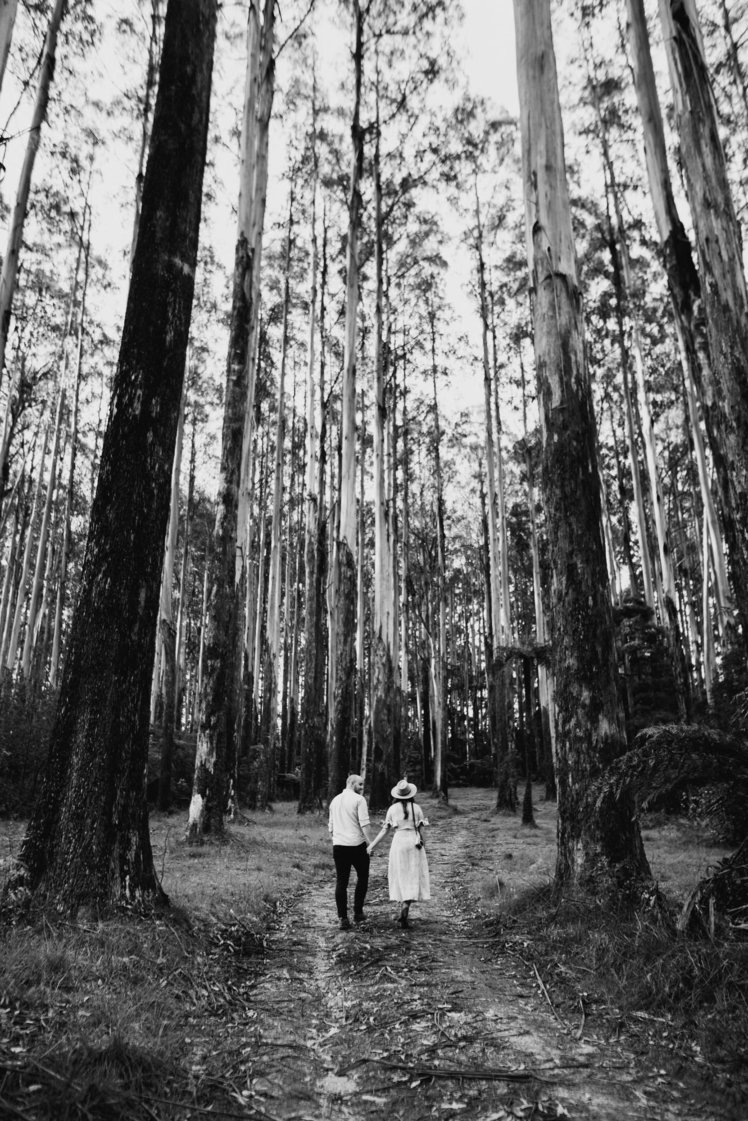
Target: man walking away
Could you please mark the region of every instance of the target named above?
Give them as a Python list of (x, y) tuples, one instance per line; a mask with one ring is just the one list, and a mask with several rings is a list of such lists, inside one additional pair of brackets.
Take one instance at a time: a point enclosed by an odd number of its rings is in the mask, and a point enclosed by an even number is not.
[(351, 926), (348, 916), (348, 888), (351, 870), (355, 868), (357, 879), (354, 894), (354, 922), (360, 922), (364, 920), (363, 906), (367, 891), (370, 859), (367, 853), (367, 844), (371, 843), (372, 837), (367, 803), (362, 794), (364, 784), (362, 776), (353, 774), (348, 777), (345, 789), (330, 801), (328, 829), (332, 837), (336, 877), (335, 898), (340, 929), (348, 930)]

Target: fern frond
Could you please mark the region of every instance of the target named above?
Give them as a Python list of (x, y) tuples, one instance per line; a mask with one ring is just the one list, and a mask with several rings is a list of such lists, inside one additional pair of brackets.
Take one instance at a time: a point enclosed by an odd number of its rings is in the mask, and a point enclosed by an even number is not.
[(618, 798), (626, 788), (633, 790), (641, 807), (645, 808), (662, 798), (683, 791), (710, 785), (728, 783), (736, 795), (748, 798), (748, 748), (742, 740), (716, 729), (698, 725), (666, 724), (641, 730), (636, 739), (634, 748), (619, 759), (609, 768), (602, 780), (603, 794), (611, 792)]

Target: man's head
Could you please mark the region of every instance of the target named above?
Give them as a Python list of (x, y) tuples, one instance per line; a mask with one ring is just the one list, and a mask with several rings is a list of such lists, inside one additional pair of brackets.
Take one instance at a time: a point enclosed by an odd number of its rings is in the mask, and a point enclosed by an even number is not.
[(353, 790), (356, 794), (362, 794), (364, 783), (363, 776), (356, 774), (352, 774), (348, 777), (345, 788)]

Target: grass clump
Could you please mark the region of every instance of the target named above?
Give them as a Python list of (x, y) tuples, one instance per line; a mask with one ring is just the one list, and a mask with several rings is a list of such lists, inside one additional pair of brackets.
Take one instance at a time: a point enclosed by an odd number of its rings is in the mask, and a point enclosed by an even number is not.
[(577, 899), (554, 900), (551, 884), (523, 892), (503, 913), (499, 923), (508, 948), (519, 952), (537, 968), (553, 1003), (578, 1030), (610, 1037), (626, 1034), (672, 1054), (680, 1061), (708, 1063), (729, 1080), (743, 1075), (748, 1047), (748, 942), (732, 937), (715, 940), (678, 933), (667, 915), (653, 912), (615, 913), (595, 900)]

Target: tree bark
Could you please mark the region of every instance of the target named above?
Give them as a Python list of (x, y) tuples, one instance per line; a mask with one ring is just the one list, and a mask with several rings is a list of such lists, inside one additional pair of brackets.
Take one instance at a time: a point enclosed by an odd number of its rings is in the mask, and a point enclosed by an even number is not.
[(696, 7), (693, 0), (660, 0), (660, 10), (673, 91), (682, 159), (696, 239), (701, 284), (712, 363), (694, 367), (702, 382), (699, 386), (721, 503), (736, 603), (742, 624), (744, 647), (748, 633), (748, 295), (743, 268), (741, 238), (731, 196), (711, 85), (704, 55)]
[(437, 553), (436, 608), (438, 624), (432, 624), (430, 631), (432, 698), (431, 714), (433, 727), (432, 749), (433, 763), (432, 792), (435, 796), (446, 801), (448, 797), (447, 748), (447, 702), (446, 597), (446, 546), (444, 512), (443, 479), (441, 461), (441, 432), (436, 374), (435, 321), (435, 312), (432, 306), (429, 311), (431, 342), (431, 367), (435, 421), (434, 448), (436, 495), (436, 537)]
[(282, 590), (282, 513), (284, 485), (284, 463), (286, 423), (285, 386), (288, 348), (288, 324), (290, 305), (290, 279), (294, 200), (294, 186), (291, 182), (285, 254), (283, 312), (275, 451), (267, 617), (265, 641), (262, 739), (266, 746), (272, 787), (276, 767), (279, 734), (278, 723), (281, 645), (280, 625)]
[[(248, 14), (247, 61), (241, 146), (241, 167), (230, 323), (224, 401), (220, 473), (212, 549), (209, 556), (209, 586), (208, 609), (204, 627), (203, 666), (193, 787), (186, 834), (190, 844), (200, 840), (205, 829), (220, 837), (224, 829), (223, 817), (227, 800), (227, 765), (235, 724), (238, 638), (237, 545), (246, 543), (247, 537), (240, 513), (246, 435), (253, 411), (254, 395), (252, 326), (256, 310), (258, 257), (255, 230), (254, 189), (260, 138), (264, 135), (256, 118), (261, 59), (261, 30), (257, 3), (251, 2)], [(272, 24), (275, 0), (267, 0), (265, 18), (270, 20), (270, 46), (272, 59)]]
[(538, 395), (541, 406), (542, 482), (547, 517), (551, 574), (552, 654), (555, 686), (557, 769), (559, 820), (555, 885), (560, 892), (575, 887), (613, 894), (634, 890), (650, 873), (630, 800), (625, 797), (593, 803), (589, 793), (594, 780), (627, 748), (618, 694), (612, 611), (603, 544), (595, 424), (585, 357), (581, 297), (578, 286), (566, 173), (549, 0), (515, 0), (515, 11), (528, 261), (533, 279), (533, 312)]
[(22, 886), (74, 913), (82, 904), (96, 908), (119, 902), (162, 902), (165, 898), (153, 864), (145, 799), (150, 683), (173, 458), (194, 286), (206, 147), (217, 5), (215, 0), (170, 0), (167, 10), (159, 87), (144, 187), (140, 231), (132, 272), (121, 344), (81, 580), (43, 787), (19, 854), (19, 873), (9, 890)]
[[(300, 738), (300, 784), (298, 813), (306, 812), (321, 804), (326, 779), (325, 643), (324, 594), (327, 550), (323, 509), (326, 446), (324, 397), (325, 391), (325, 295), (327, 275), (327, 256), (326, 223), (323, 228), (322, 260), (320, 284), (320, 313), (319, 428), (315, 400), (315, 314), (317, 290), (317, 243), (315, 225), (316, 189), (312, 207), (312, 236), (309, 347), (307, 374), (307, 465), (305, 546), (304, 688), (301, 707)], [(317, 175), (315, 146), (315, 187)]]
[(393, 545), (388, 510), (385, 434), (388, 418), (386, 391), (384, 306), (382, 190), (380, 156), (379, 95), (379, 70), (377, 62), (377, 114), (374, 157), (375, 265), (374, 373), (375, 381), (373, 439), (374, 507), (374, 613), (372, 643), (372, 698), (371, 707), (372, 777), (370, 793), (370, 807), (375, 810), (386, 808), (390, 801), (389, 790), (399, 777), (394, 770), (395, 709), (395, 674), (394, 647), (397, 625), (393, 562)]
[(143, 93), (141, 117), (141, 137), (138, 158), (138, 169), (135, 182), (135, 203), (130, 258), (130, 264), (132, 265), (138, 233), (142, 200), (144, 173), (150, 132), (152, 105), (158, 77), (158, 66), (161, 47), (160, 38), (160, 30), (162, 19), (160, 12), (162, 0), (151, 0), (151, 24), (145, 80), (145, 87)]
[(355, 427), (357, 327), (359, 295), (359, 242), (362, 206), (360, 184), (363, 171), (364, 133), (360, 120), (363, 61), (363, 37), (364, 15), (358, 0), (354, 0), (354, 104), (351, 131), (353, 150), (349, 197), (344, 361), (342, 391), (342, 453), (340, 479), (340, 519), (333, 566), (334, 604), (334, 640), (331, 644), (331, 658), (334, 662), (334, 681), (329, 772), (329, 793), (331, 798), (344, 788), (348, 772), (351, 739), (354, 733), (356, 604), (357, 588), (356, 557), (356, 434)]

